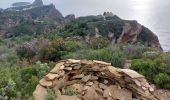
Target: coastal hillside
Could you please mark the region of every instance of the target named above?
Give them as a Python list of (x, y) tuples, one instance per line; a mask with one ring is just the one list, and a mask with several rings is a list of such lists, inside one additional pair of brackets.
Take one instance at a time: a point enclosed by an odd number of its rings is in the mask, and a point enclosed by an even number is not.
[(57, 33), (57, 32), (65, 38), (74, 37), (74, 36), (78, 36), (82, 38), (87, 42), (90, 42), (93, 38), (98, 37), (104, 37), (111, 41), (112, 43), (124, 45), (124, 44), (131, 43), (131, 44), (140, 43), (146, 46), (156, 48), (160, 50), (161, 50), (161, 47), (158, 39), (156, 35), (151, 31), (134, 20), (132, 21), (128, 20), (124, 20), (122, 19), (110, 12), (106, 12), (102, 15), (94, 16), (79, 17), (77, 18), (73, 15), (72, 14), (65, 17), (56, 9), (54, 5), (50, 4), (52, 5), (40, 6), (31, 9), (18, 11), (8, 11), (8, 9), (4, 10), (1, 14), (0, 25), (0, 34), (5, 37), (14, 37), (24, 35), (51, 33)]
[[(42, 100), (47, 98), (47, 100), (56, 100), (56, 98), (60, 98), (61, 100), (65, 100), (73, 98), (73, 100), (95, 100), (97, 99), (102, 100), (105, 98), (113, 100), (115, 99), (122, 100), (122, 95), (129, 100), (133, 98), (138, 100), (142, 99), (151, 100), (168, 100), (170, 85), (170, 53), (163, 51), (157, 36), (149, 29), (139, 23), (135, 20), (128, 20), (122, 19), (111, 12), (104, 12), (104, 14), (87, 16), (77, 17), (73, 14), (65, 16), (52, 4), (46, 5), (40, 0), (36, 0), (32, 3), (27, 3), (22, 5), (15, 3), (18, 6), (0, 10), (0, 100)], [(70, 86), (76, 86), (77, 91), (69, 87)], [(92, 76), (95, 76), (95, 80), (90, 80)], [(166, 95), (161, 95), (160, 92), (166, 93)], [(120, 92), (118, 96), (116, 90)]]

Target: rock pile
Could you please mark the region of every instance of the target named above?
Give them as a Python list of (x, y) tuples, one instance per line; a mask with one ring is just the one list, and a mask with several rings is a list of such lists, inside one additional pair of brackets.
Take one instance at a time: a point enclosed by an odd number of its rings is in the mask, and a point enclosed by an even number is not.
[(155, 96), (154, 95), (154, 90), (143, 76), (132, 70), (128, 69), (121, 69), (113, 67), (110, 63), (108, 63), (100, 61), (92, 60), (94, 61), (80, 60), (76, 60), (70, 59), (68, 60), (64, 60), (57, 63), (55, 67), (51, 70), (49, 74), (47, 74), (44, 78), (40, 80), (39, 85), (37, 85), (36, 89), (33, 94), (35, 100), (46, 100), (48, 94), (46, 89), (47, 87), (54, 91), (57, 96), (57, 100), (161, 100)]

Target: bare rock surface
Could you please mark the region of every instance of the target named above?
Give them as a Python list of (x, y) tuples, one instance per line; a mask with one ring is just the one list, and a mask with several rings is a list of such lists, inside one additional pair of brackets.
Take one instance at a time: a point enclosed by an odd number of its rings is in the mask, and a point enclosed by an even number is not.
[[(100, 61), (93, 60), (87, 61), (89, 60), (79, 60), (70, 59), (66, 60), (63, 60), (57, 63), (55, 67), (42, 79), (40, 81), (36, 89), (33, 94), (35, 100), (45, 100), (47, 97), (47, 92), (46, 88), (53, 90), (55, 94), (56, 92), (56, 100), (170, 100), (170, 92), (165, 90), (154, 90), (154, 89), (147, 81), (144, 76), (143, 76), (132, 70), (128, 69), (121, 69), (113, 67), (110, 63), (108, 63)], [(76, 69), (75, 66), (79, 66)]]
[(46, 100), (48, 93), (47, 95), (47, 90), (42, 86), (41, 85), (37, 85), (36, 89), (33, 94), (35, 100)]

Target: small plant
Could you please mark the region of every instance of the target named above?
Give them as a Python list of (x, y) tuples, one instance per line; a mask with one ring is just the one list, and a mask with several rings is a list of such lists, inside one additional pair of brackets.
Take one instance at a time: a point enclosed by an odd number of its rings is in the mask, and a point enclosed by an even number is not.
[(133, 59), (137, 59), (142, 58), (143, 53), (146, 51), (147, 51), (147, 47), (145, 47), (141, 45), (133, 45), (127, 44), (129, 45), (124, 46), (124, 49), (123, 47), (124, 52), (128, 58)]
[(164, 73), (159, 73), (159, 74), (155, 76), (154, 81), (156, 85), (162, 88), (170, 89), (170, 76), (168, 74)]
[(159, 56), (159, 52), (153, 51), (146, 51), (148, 52), (144, 52), (143, 55), (144, 58), (153, 59), (154, 59)]
[(68, 87), (65, 89), (64, 95), (73, 96), (73, 95), (77, 95), (77, 94), (72, 88)]
[(17, 46), (16, 50), (17, 52), (18, 57), (19, 55), (20, 60), (27, 59), (30, 61), (36, 54), (36, 49), (33, 44), (34, 43), (27, 43)]
[(133, 60), (132, 63), (131, 69), (132, 69), (138, 72), (146, 77), (149, 81), (154, 83), (157, 86), (161, 88), (168, 89), (170, 89), (170, 74), (168, 70), (167, 71), (168, 67), (168, 66), (162, 62), (158, 60), (144, 59), (135, 59), (137, 60)]
[(48, 95), (47, 100), (56, 100), (56, 96), (57, 97), (53, 91), (51, 89), (47, 88)]
[(31, 67), (24, 68), (19, 72), (21, 73), (21, 77), (22, 81), (27, 82), (25, 83), (29, 82), (29, 78), (30, 80), (32, 76), (37, 76), (37, 72), (35, 66)]
[(151, 81), (153, 81), (154, 77), (158, 74), (162, 72), (165, 72), (166, 68), (166, 65), (160, 62), (155, 61), (148, 59), (135, 59), (137, 60), (133, 60), (132, 63), (131, 69), (132, 69), (140, 73), (145, 76), (145, 77)]
[(16, 87), (16, 83), (11, 79), (9, 79), (5, 87), (1, 88), (0, 89), (0, 96), (1, 96), (6, 100), (6, 99), (10, 99), (17, 96), (16, 92), (17, 94)]
[(41, 78), (46, 74), (47, 74), (48, 71), (50, 67), (49, 67), (47, 63), (42, 63), (39, 61), (38, 60), (37, 64), (39, 67), (37, 69), (38, 77)]
[(109, 41), (109, 40), (103, 37), (96, 37), (98, 38), (93, 38), (91, 39), (89, 45), (90, 43), (91, 48), (96, 49), (100, 49), (108, 46), (110, 42)]
[(38, 77), (36, 76), (32, 76), (26, 84), (25, 82), (24, 90), (23, 88), (22, 94), (27, 95), (32, 95), (32, 94), (36, 87), (39, 81)]
[(114, 47), (116, 48), (108, 47), (110, 48), (106, 48), (92, 51), (88, 52), (87, 57), (87, 59), (98, 60), (104, 61), (106, 62), (110, 62), (113, 66), (118, 67), (123, 67), (123, 66), (125, 62), (125, 58), (124, 54), (120, 48), (118, 47)]
[(77, 50), (77, 49), (81, 47), (80, 45), (81, 45), (79, 42), (75, 41), (66, 41), (65, 46), (67, 52), (73, 52)]

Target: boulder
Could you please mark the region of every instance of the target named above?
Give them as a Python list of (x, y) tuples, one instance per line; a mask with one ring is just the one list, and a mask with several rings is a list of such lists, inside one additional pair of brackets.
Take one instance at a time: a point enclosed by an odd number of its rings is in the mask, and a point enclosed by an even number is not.
[(160, 100), (170, 100), (170, 91), (161, 89), (154, 91), (154, 95)]
[(43, 86), (39, 85), (37, 85), (36, 89), (33, 93), (34, 99), (37, 100), (46, 100), (48, 95), (47, 91), (46, 90)]
[(49, 81), (44, 78), (40, 80), (39, 83), (41, 85), (45, 87), (51, 87), (52, 85), (52, 81)]

